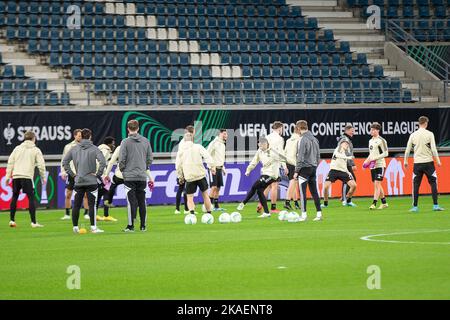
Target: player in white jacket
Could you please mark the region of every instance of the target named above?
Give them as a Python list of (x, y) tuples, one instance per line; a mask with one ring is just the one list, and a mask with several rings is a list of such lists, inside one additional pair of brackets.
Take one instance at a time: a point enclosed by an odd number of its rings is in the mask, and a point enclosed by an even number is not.
[(321, 207), (328, 207), (329, 190), (332, 183), (339, 180), (348, 185), (348, 190), (346, 196), (346, 205), (352, 207), (357, 207), (352, 201), (352, 196), (356, 189), (356, 183), (352, 174), (349, 170), (347, 164), (349, 160), (353, 160), (353, 156), (347, 156), (350, 145), (349, 140), (341, 140), (338, 146), (334, 151), (330, 165), (330, 170), (327, 176), (324, 188), (324, 203)]
[(291, 204), (291, 200), (294, 200), (296, 210), (301, 208), (298, 202), (299, 196), (299, 192), (298, 185), (297, 181), (293, 178), (295, 173), (295, 168), (297, 159), (297, 155), (298, 145), (301, 139), (299, 127), (296, 125), (294, 132), (290, 138), (286, 141), (286, 145), (284, 151), (288, 173), (289, 184), (287, 192), (286, 197), (284, 208), (288, 210), (293, 210)]
[(35, 186), (33, 181), (35, 169), (37, 166), (42, 184), (46, 185), (46, 169), (44, 159), (41, 150), (35, 146), (36, 139), (35, 135), (32, 131), (27, 131), (24, 136), (25, 141), (14, 149), (8, 160), (6, 172), (6, 178), (9, 185), (12, 180), (13, 194), (10, 206), (10, 227), (16, 227), (15, 216), (18, 198), (21, 190), (27, 195), (29, 202), (29, 211), (31, 219), (31, 228), (44, 227), (36, 222), (36, 206), (34, 198), (34, 190)]
[[(97, 221), (118, 221), (109, 215), (109, 206), (104, 202), (108, 199), (108, 190), (106, 190), (103, 182), (99, 183), (97, 204), (97, 212), (98, 210), (101, 198), (103, 197), (104, 203), (104, 216), (96, 215)], [(107, 165), (111, 159), (111, 158), (116, 147), (115, 138), (111, 136), (109, 136), (104, 139), (103, 144), (99, 145), (98, 148), (102, 153), (105, 158)]]
[(226, 173), (225, 165), (226, 151), (226, 143), (228, 136), (226, 129), (220, 129), (218, 135), (208, 146), (207, 150), (211, 156), (213, 160), (216, 170), (216, 174), (210, 174), (210, 183), (211, 189), (210, 198), (213, 203), (214, 207), (213, 211), (221, 211), (224, 209), (219, 207), (219, 195), (221, 187), (224, 186), (223, 177)]
[[(275, 121), (272, 126), (272, 132), (266, 138), (271, 149), (273, 154), (273, 160), (278, 164), (278, 170), (283, 169), (285, 175), (288, 175), (288, 171), (285, 160), (284, 155), (284, 146), (285, 142), (282, 136), (283, 130), (283, 123), (279, 121)], [(282, 179), (278, 176), (277, 180), (270, 184), (270, 189), (268, 186), (265, 192), (266, 199), (270, 190), (271, 209), (271, 213), (278, 213), (277, 206), (279, 181)], [(258, 212), (261, 208), (261, 206), (258, 206)]]
[(252, 186), (243, 202), (240, 203), (237, 210), (241, 211), (254, 195), (257, 194), (262, 207), (263, 207), (264, 211), (259, 217), (264, 218), (272, 216), (268, 209), (267, 200), (264, 191), (273, 183), (277, 181), (279, 177), (279, 165), (278, 156), (271, 148), (266, 137), (261, 137), (258, 144), (259, 148), (251, 162), (247, 168), (245, 175), (249, 176), (250, 172), (256, 167), (260, 161), (262, 165), (261, 176)]
[[(184, 214), (188, 214), (189, 210), (187, 204), (187, 196), (185, 190), (185, 182), (181, 183), (180, 179), (181, 178), (177, 176), (177, 183), (178, 187), (176, 195), (176, 205), (175, 214), (180, 214), (181, 197), (183, 196), (184, 204)], [(185, 133), (191, 133), (195, 138), (195, 129), (193, 125), (188, 125), (185, 129)], [(182, 149), (184, 144), (184, 136), (179, 143), (178, 146), (178, 150)], [(179, 152), (177, 152), (176, 159), (179, 157)], [(177, 163), (177, 159), (175, 162), (176, 163)], [(177, 170), (177, 168), (174, 169)]]
[(371, 169), (371, 176), (374, 186), (374, 191), (373, 202), (369, 209), (372, 210), (377, 209), (377, 202), (380, 198), (382, 202), (378, 208), (380, 210), (388, 208), (388, 205), (385, 197), (385, 193), (382, 184), (384, 177), (385, 172), (386, 164), (385, 158), (389, 155), (387, 143), (385, 139), (380, 136), (381, 126), (379, 123), (375, 122), (371, 125), (371, 133), (370, 131), (372, 137), (369, 141), (369, 154), (368, 158), (364, 162), (365, 167), (371, 163), (375, 163)]
[(186, 133), (184, 136), (184, 141), (183, 146), (178, 152), (176, 163), (177, 172), (181, 183), (186, 182), (187, 201), (190, 214), (195, 214), (195, 210), (194, 195), (198, 187), (202, 194), (207, 214), (211, 214), (211, 210), (212, 208), (210, 199), (208, 193), (208, 183), (206, 177), (206, 170), (204, 166), (205, 161), (208, 167), (209, 167), (212, 174), (216, 173), (213, 160), (207, 151), (203, 146), (194, 143), (194, 135), (190, 133)]

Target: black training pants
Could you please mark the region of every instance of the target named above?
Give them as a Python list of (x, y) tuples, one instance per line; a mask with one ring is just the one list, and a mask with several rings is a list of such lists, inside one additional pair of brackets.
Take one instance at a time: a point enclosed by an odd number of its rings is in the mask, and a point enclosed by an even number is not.
[(15, 217), (17, 206), (17, 201), (21, 190), (27, 195), (29, 202), (29, 212), (32, 223), (36, 223), (36, 206), (34, 198), (34, 184), (32, 180), (33, 179), (20, 178), (16, 179), (13, 179), (13, 194), (10, 206), (10, 220), (15, 222)]

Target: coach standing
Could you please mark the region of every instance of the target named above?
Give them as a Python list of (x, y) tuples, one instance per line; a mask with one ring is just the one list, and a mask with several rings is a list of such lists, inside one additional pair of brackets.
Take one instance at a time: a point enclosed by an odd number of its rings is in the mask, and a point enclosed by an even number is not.
[(119, 168), (123, 175), (125, 190), (127, 196), (128, 208), (128, 224), (123, 232), (134, 232), (134, 221), (137, 215), (137, 210), (139, 207), (140, 221), (140, 231), (146, 231), (146, 221), (147, 217), (146, 208), (146, 200), (147, 170), (152, 163), (153, 159), (152, 151), (149, 140), (139, 134), (139, 123), (135, 120), (130, 120), (127, 125), (129, 134), (127, 138), (123, 140), (120, 147), (119, 164)]
[[(97, 211), (96, 204), (98, 200), (98, 184), (106, 166), (106, 161), (101, 151), (91, 142), (92, 134), (91, 130), (86, 128), (81, 131), (81, 142), (70, 150), (64, 158), (62, 164), (67, 173), (76, 180), (74, 189), (76, 193), (74, 201), (72, 213), (73, 231), (79, 234), (78, 222), (80, 209), (82, 205), (85, 194), (88, 200), (89, 212), (92, 233), (101, 233), (104, 231), (96, 227), (96, 215)], [(70, 164), (72, 160), (75, 171), (73, 171)]]
[(413, 207), (409, 212), (418, 212), (418, 202), (420, 185), (424, 174), (425, 174), (431, 187), (433, 203), (433, 211), (442, 211), (443, 209), (438, 204), (437, 174), (435, 169), (433, 156), (440, 168), (441, 164), (436, 146), (434, 135), (431, 131), (427, 130), (429, 120), (426, 116), (421, 116), (418, 121), (419, 123), (419, 129), (411, 134), (408, 141), (404, 157), (404, 164), (407, 168), (409, 155), (412, 149), (414, 150), (413, 185)]
[(8, 160), (6, 174), (7, 183), (9, 184), (12, 177), (13, 194), (10, 206), (10, 227), (16, 227), (15, 216), (18, 198), (21, 190), (27, 195), (29, 202), (29, 212), (31, 219), (31, 228), (44, 227), (36, 222), (36, 206), (34, 198), (34, 184), (33, 180), (35, 169), (37, 166), (40, 175), (42, 184), (46, 184), (46, 169), (43, 156), (41, 150), (35, 146), (36, 139), (35, 135), (32, 131), (27, 131), (24, 136), (25, 141), (14, 149)]
[(299, 143), (297, 157), (297, 163), (296, 165), (294, 179), (298, 179), (301, 200), (301, 209), (302, 213), (301, 220), (303, 221), (307, 219), (307, 213), (306, 208), (307, 198), (306, 191), (308, 186), (316, 207), (317, 215), (314, 221), (321, 221), (322, 217), (320, 199), (318, 194), (316, 180), (316, 173), (317, 167), (320, 161), (320, 149), (318, 140), (308, 129), (308, 124), (304, 119), (297, 122), (302, 137)]

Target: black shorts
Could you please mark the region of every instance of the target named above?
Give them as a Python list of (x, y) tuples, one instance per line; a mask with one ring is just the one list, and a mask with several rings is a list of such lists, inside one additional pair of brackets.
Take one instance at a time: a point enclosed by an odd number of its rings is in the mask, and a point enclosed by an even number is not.
[(34, 194), (34, 183), (32, 179), (20, 178), (16, 178), (18, 179), (13, 179), (12, 183), (13, 189), (13, 193), (18, 194), (19, 194), (21, 190), (27, 195)]
[(437, 179), (436, 172), (434, 164), (434, 162), (430, 162), (428, 163), (415, 163), (413, 169), (414, 176), (419, 179), (422, 179), (423, 175), (425, 174), (430, 182), (431, 181)]
[(206, 179), (207, 178), (204, 178), (199, 180), (190, 182), (186, 182), (186, 194), (191, 195), (189, 194), (194, 194), (197, 190), (197, 186), (203, 194), (207, 189), (208, 191), (208, 183)]
[(295, 170), (295, 166), (293, 165), (287, 164), (288, 174), (288, 179), (290, 180), (294, 179)]
[(278, 181), (278, 179), (275, 179), (267, 175), (263, 175), (254, 183), (257, 185), (261, 188), (265, 189), (270, 185), (273, 183)]
[(74, 190), (75, 186), (75, 178), (68, 174), (66, 181), (66, 189), (70, 190)]
[(223, 180), (223, 172), (222, 168), (216, 168), (216, 173), (217, 174), (213, 175), (210, 170), (210, 186), (213, 187), (213, 186), (216, 187), (220, 188), (221, 187), (224, 185)]
[(333, 170), (330, 170), (327, 176), (326, 181), (329, 181), (333, 183), (337, 180), (339, 180), (343, 182), (343, 183), (347, 183), (351, 180), (355, 180), (354, 179), (351, 173), (349, 173), (337, 170), (331, 169)]
[(376, 181), (383, 181), (385, 170), (385, 168), (374, 168), (376, 169), (371, 169), (371, 177), (373, 182)]

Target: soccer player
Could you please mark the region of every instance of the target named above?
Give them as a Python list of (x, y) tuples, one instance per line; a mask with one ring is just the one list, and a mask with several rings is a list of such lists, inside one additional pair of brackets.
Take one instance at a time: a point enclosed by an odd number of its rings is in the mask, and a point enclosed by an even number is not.
[(226, 143), (228, 136), (226, 129), (220, 129), (218, 135), (209, 145), (207, 149), (213, 160), (216, 173), (214, 175), (210, 170), (210, 183), (211, 187), (210, 198), (214, 205), (214, 211), (220, 211), (224, 209), (219, 207), (219, 197), (220, 189), (223, 185), (223, 177), (226, 173), (225, 167)]
[[(350, 157), (347, 161), (347, 169), (352, 176), (355, 183), (356, 183), (356, 176), (354, 172), (356, 171), (356, 166), (354, 162), (353, 144), (352, 142), (354, 134), (354, 128), (351, 124), (347, 124), (344, 129), (343, 135), (339, 138), (338, 143), (338, 147), (342, 141), (348, 141), (349, 147), (346, 152), (346, 155)], [(352, 202), (348, 203), (346, 196), (349, 190), (348, 189), (349, 187), (347, 183), (343, 182), (342, 193), (342, 202), (343, 206), (351, 205), (349, 206), (357, 206)]]
[(290, 138), (286, 141), (286, 145), (284, 151), (288, 172), (289, 184), (287, 192), (285, 201), (284, 208), (288, 210), (293, 210), (291, 204), (291, 200), (294, 200), (296, 210), (301, 208), (298, 203), (298, 185), (294, 179), (297, 151), (298, 144), (301, 138), (300, 135), (300, 130), (298, 126), (295, 126), (294, 132)]
[[(120, 153), (120, 145), (115, 150), (109, 162), (104, 174), (103, 179), (107, 182), (111, 182), (110, 187), (108, 191), (105, 195), (104, 206), (108, 208), (108, 214), (110, 209), (112, 206), (113, 198), (115, 194), (116, 190), (118, 186), (124, 184), (123, 175), (118, 166), (116, 167), (112, 181), (109, 176), (113, 166), (118, 164), (119, 157)], [(154, 182), (149, 169), (146, 173), (149, 180), (149, 186), (151, 189)], [(109, 215), (104, 219), (107, 221), (116, 221), (118, 220)]]
[(6, 178), (7, 184), (10, 184), (12, 179), (13, 193), (10, 208), (10, 218), (9, 227), (16, 227), (15, 217), (17, 205), (17, 201), (21, 190), (27, 195), (29, 203), (29, 212), (31, 220), (31, 227), (34, 228), (44, 227), (36, 221), (36, 206), (34, 198), (34, 184), (33, 179), (36, 166), (38, 169), (42, 184), (46, 184), (46, 169), (44, 159), (41, 150), (35, 145), (36, 139), (35, 134), (28, 130), (24, 135), (24, 142), (22, 143), (14, 149), (8, 160), (6, 171)]
[(332, 158), (330, 165), (330, 170), (326, 179), (324, 190), (324, 203), (322, 207), (328, 207), (328, 201), (329, 191), (331, 184), (338, 180), (342, 181), (344, 184), (348, 185), (348, 192), (346, 195), (346, 205), (349, 206), (355, 207), (351, 200), (356, 188), (356, 183), (351, 173), (348, 169), (348, 160), (353, 159), (353, 157), (348, 155), (350, 147), (350, 143), (347, 139), (342, 139), (337, 147), (334, 152)]
[[(185, 181), (181, 182), (180, 177), (177, 177), (177, 181), (178, 187), (176, 195), (176, 207), (175, 214), (180, 214), (181, 197), (183, 196), (184, 202), (184, 214), (189, 214), (189, 209), (187, 205), (187, 196), (185, 190)], [(191, 133), (195, 138), (195, 130), (194, 126), (190, 125), (185, 128), (185, 133)], [(176, 158), (176, 160), (179, 156), (179, 152), (182, 148), (183, 150), (184, 142), (184, 136), (183, 139), (179, 142), (178, 146), (178, 150)], [(177, 159), (175, 162), (175, 170), (178, 172), (176, 167)]]
[(380, 210), (384, 209), (388, 207), (385, 196), (384, 190), (382, 186), (382, 182), (384, 178), (384, 173), (386, 166), (385, 158), (388, 156), (388, 148), (386, 140), (380, 136), (381, 125), (375, 121), (371, 126), (371, 135), (372, 137), (369, 142), (369, 154), (368, 158), (364, 161), (364, 165), (367, 165), (372, 162), (376, 163), (371, 170), (371, 176), (374, 186), (374, 193), (373, 202), (369, 209), (372, 210), (376, 209), (378, 199), (381, 199), (381, 203), (382, 202), (378, 208)]
[(322, 220), (322, 216), (320, 198), (317, 189), (316, 175), (317, 167), (320, 161), (320, 149), (318, 140), (308, 129), (308, 125), (305, 120), (301, 120), (297, 122), (297, 124), (300, 130), (301, 137), (302, 137), (299, 143), (297, 157), (294, 179), (298, 179), (300, 193), (301, 211), (301, 221), (305, 221), (307, 218), (307, 202), (306, 191), (308, 186), (313, 198), (317, 212), (314, 221), (318, 221)]
[[(64, 158), (71, 149), (79, 144), (81, 140), (81, 129), (75, 129), (73, 132), (73, 136), (74, 140), (66, 145), (65, 145), (61, 159), (61, 171), (60, 175), (62, 179), (66, 182), (66, 186), (65, 209), (65, 215), (60, 220), (70, 220), (70, 212), (72, 205), (72, 197), (75, 183), (74, 178), (67, 174), (62, 165), (62, 162)], [(87, 200), (85, 197), (84, 202), (84, 215), (86, 219), (89, 219), (88, 210)], [(72, 161), (70, 164), (73, 172), (76, 172)]]
[[(79, 144), (71, 149), (63, 159), (63, 167), (68, 174), (75, 179), (75, 196), (72, 213), (73, 233), (79, 233), (79, 213), (83, 200), (86, 194), (88, 201), (90, 222), (92, 233), (101, 233), (104, 231), (96, 227), (96, 216), (97, 212), (96, 203), (98, 199), (98, 185), (102, 175), (106, 166), (106, 162), (104, 157), (100, 150), (92, 142), (92, 131), (86, 128), (81, 130), (82, 139)], [(75, 170), (72, 170), (70, 164), (72, 160)]]
[(258, 150), (247, 168), (245, 175), (249, 176), (250, 172), (256, 167), (260, 161), (262, 165), (261, 176), (252, 186), (243, 202), (241, 202), (237, 208), (240, 212), (256, 193), (263, 208), (263, 212), (258, 218), (266, 218), (271, 216), (267, 203), (267, 199), (264, 191), (273, 183), (279, 179), (279, 161), (278, 155), (275, 155), (266, 137), (260, 137), (258, 145)]
[(137, 120), (130, 120), (127, 124), (127, 128), (129, 133), (128, 137), (121, 142), (119, 161), (119, 168), (123, 175), (125, 190), (127, 195), (128, 207), (128, 224), (123, 232), (134, 232), (134, 222), (136, 218), (138, 207), (140, 218), (140, 231), (145, 232), (147, 229), (146, 222), (147, 218), (146, 205), (146, 194), (147, 176), (146, 172), (153, 161), (153, 155), (150, 143), (146, 138), (138, 134), (139, 128), (139, 124)]
[[(116, 147), (115, 142), (115, 138), (110, 136), (109, 136), (104, 139), (104, 143), (98, 146), (99, 149), (102, 153), (105, 159), (107, 164), (108, 164)], [(108, 190), (106, 190), (102, 179), (99, 185), (98, 191), (97, 212), (98, 210), (100, 201), (103, 196), (105, 202), (108, 197)], [(104, 204), (104, 216), (97, 215), (97, 221), (118, 221), (109, 215), (109, 207)]]
[[(285, 175), (288, 175), (288, 171), (284, 157), (284, 140), (282, 136), (283, 130), (283, 123), (279, 121), (275, 121), (272, 126), (272, 132), (266, 138), (273, 153), (274, 159), (278, 164), (279, 169), (283, 168)], [(271, 208), (271, 213), (278, 213), (277, 206), (276, 208), (278, 197), (278, 191), (279, 181), (282, 179), (278, 176), (277, 181), (270, 184), (270, 189), (268, 186), (265, 192), (265, 196), (267, 197), (270, 190)], [(259, 205), (258, 207), (260, 210), (261, 208)]]
[(419, 129), (410, 135), (405, 152), (404, 159), (404, 166), (408, 167), (408, 158), (412, 148), (414, 152), (413, 183), (413, 207), (408, 211), (413, 212), (418, 212), (418, 202), (420, 185), (424, 174), (425, 174), (431, 187), (433, 203), (433, 211), (444, 211), (438, 204), (437, 177), (434, 162), (435, 159), (437, 164), (440, 168), (441, 164), (436, 145), (434, 135), (431, 131), (427, 130), (429, 120), (426, 116), (421, 116), (418, 121), (419, 123)]
[(195, 214), (195, 210), (194, 195), (198, 187), (202, 194), (207, 214), (211, 214), (212, 205), (208, 193), (208, 183), (206, 177), (206, 171), (203, 162), (206, 162), (207, 166), (209, 167), (212, 174), (216, 174), (216, 172), (213, 159), (203, 146), (194, 143), (194, 138), (193, 134), (188, 132), (184, 136), (184, 144), (182, 149), (178, 151), (179, 153), (176, 160), (177, 161), (176, 165), (178, 176), (180, 180), (180, 183), (186, 182), (187, 202), (190, 214)]

